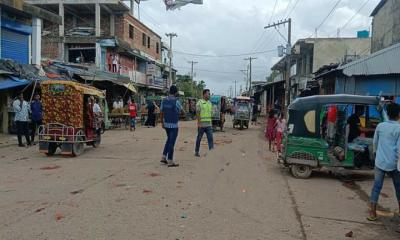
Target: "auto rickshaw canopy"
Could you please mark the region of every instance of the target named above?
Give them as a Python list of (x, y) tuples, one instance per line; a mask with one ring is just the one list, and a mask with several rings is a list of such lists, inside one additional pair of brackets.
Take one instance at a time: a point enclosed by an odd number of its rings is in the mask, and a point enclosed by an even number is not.
[(94, 87), (86, 85), (76, 82), (72, 81), (60, 80), (48, 80), (41, 82), (42, 87), (43, 86), (48, 85), (67, 85), (72, 87), (76, 90), (80, 92), (84, 95), (88, 95), (95, 96), (101, 98), (105, 98), (105, 93), (102, 91)]
[(289, 113), (289, 117), (288, 122), (289, 130), (293, 136), (306, 137), (320, 137), (320, 130), (321, 120), (320, 115), (322, 110), (324, 106), (329, 105), (338, 104), (367, 105), (380, 105), (381, 101), (380, 97), (374, 96), (363, 96), (355, 95), (340, 94), (336, 95), (322, 95), (298, 98), (291, 103), (288, 108)]

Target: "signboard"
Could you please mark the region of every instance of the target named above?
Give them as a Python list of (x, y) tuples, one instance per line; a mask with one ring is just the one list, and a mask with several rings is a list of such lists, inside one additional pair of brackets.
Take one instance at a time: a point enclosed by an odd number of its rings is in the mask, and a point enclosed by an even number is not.
[(152, 75), (152, 76), (156, 75), (156, 67), (155, 63), (149, 63), (147, 64), (146, 73), (148, 75)]

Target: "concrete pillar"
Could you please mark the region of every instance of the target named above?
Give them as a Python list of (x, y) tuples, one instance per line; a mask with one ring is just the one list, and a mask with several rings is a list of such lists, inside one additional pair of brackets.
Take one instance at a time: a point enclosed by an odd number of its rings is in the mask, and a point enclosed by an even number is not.
[(63, 24), (59, 25), (59, 36), (62, 37), (64, 36), (64, 6), (62, 2), (60, 3), (59, 4), (59, 15), (60, 15), (62, 19), (62, 23)]
[(110, 34), (111, 36), (115, 36), (115, 16), (114, 14), (110, 14)]
[(59, 5), (59, 16), (61, 16), (62, 23), (59, 26), (59, 33), (60, 41), (58, 44), (58, 55), (60, 60), (65, 61), (64, 56), (64, 40), (61, 38), (64, 37), (65, 30), (64, 27), (64, 6), (62, 2), (60, 2)]
[(96, 37), (100, 37), (101, 35), (101, 12), (100, 5), (101, 4), (97, 3), (95, 5), (95, 31)]
[(32, 64), (39, 65), (41, 64), (41, 37), (42, 23), (42, 19), (36, 18), (38, 17), (33, 17), (32, 20)]
[(72, 24), (74, 28), (77, 27), (77, 17), (74, 15), (73, 14), (72, 20)]
[(101, 48), (100, 43), (97, 43), (96, 41), (96, 56), (95, 60), (96, 68), (100, 68), (101, 66)]
[(134, 15), (134, 1), (136, 0), (130, 0), (130, 11), (132, 15), (133, 17)]

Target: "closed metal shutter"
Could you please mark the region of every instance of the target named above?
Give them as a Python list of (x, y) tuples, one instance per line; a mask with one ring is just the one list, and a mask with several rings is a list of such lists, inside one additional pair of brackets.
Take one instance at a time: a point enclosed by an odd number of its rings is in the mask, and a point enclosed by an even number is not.
[(6, 59), (12, 59), (21, 63), (25, 64), (29, 64), (29, 35), (23, 33), (10, 30), (5, 28), (1, 28), (1, 58)]

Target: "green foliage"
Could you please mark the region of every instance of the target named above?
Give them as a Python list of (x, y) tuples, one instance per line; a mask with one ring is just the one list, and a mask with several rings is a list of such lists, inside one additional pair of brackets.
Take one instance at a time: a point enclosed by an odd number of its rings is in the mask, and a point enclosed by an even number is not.
[(183, 91), (185, 93), (185, 97), (188, 97), (201, 98), (202, 94), (202, 91), (205, 89), (206, 85), (204, 81), (200, 80), (199, 82), (195, 81), (193, 81), (189, 75), (177, 75), (176, 81), (175, 83), (179, 90), (179, 91)]

